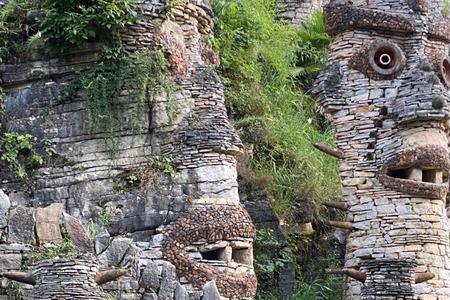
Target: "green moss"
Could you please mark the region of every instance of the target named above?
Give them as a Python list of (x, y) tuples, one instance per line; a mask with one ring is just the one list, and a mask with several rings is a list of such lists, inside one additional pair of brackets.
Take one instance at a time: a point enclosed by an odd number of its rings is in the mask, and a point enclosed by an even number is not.
[(450, 11), (450, 1), (448, 0), (443, 0), (443, 2), (442, 15), (446, 17), (449, 15)]

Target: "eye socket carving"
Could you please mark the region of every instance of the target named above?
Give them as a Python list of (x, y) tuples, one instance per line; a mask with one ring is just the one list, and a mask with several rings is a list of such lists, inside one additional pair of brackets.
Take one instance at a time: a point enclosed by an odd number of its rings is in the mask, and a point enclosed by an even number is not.
[(372, 80), (387, 80), (394, 79), (403, 69), (406, 63), (406, 59), (400, 47), (389, 41), (377, 39), (373, 43), (364, 45), (361, 49), (350, 58), (349, 65), (350, 68), (357, 70), (363, 73)]
[(388, 76), (393, 75), (397, 73), (404, 67), (405, 59), (404, 55), (401, 49), (396, 45), (390, 42), (384, 41), (375, 41), (372, 46), (369, 52), (369, 63), (372, 69), (376, 72), (383, 76)]
[(450, 61), (448, 57), (444, 57), (442, 60), (440, 71), (441, 74), (439, 74), (444, 84), (448, 87), (450, 87)]

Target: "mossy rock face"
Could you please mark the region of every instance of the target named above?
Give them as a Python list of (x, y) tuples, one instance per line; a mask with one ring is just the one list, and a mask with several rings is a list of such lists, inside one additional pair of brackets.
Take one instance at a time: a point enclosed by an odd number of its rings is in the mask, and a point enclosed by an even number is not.
[[(45, 14), (42, 33), (51, 46), (61, 47), (57, 53), (48, 52), (48, 56), (35, 52), (1, 66), (2, 87), (5, 92), (5, 126), (8, 132), (26, 132), (41, 140), (50, 139), (56, 157), (33, 169), (33, 194), (22, 194), (24, 184), (1, 174), (0, 187), (17, 201), (8, 210), (8, 224), (14, 227), (5, 238), (24, 243), (61, 244), (55, 247), (49, 247), (34, 259), (53, 258), (51, 266), (43, 262), (35, 266), (37, 277), (62, 272), (62, 248), (73, 255), (88, 258), (96, 249), (101, 268), (131, 266), (130, 272), (121, 284), (110, 284), (110, 290), (126, 297), (141, 298), (143, 290), (139, 284), (140, 275), (150, 263), (157, 265), (159, 290), (154, 292), (160, 299), (172, 299), (177, 285), (189, 292), (202, 292), (204, 280), (182, 281), (179, 270), (162, 255), (161, 232), (192, 207), (224, 207), (236, 219), (235, 213), (243, 210), (239, 203), (236, 176), (236, 156), (242, 151), (242, 144), (227, 116), (223, 87), (214, 67), (219, 58), (210, 46), (213, 25), (212, 12), (207, 1), (184, 1), (173, 7), (166, 7), (166, 1), (144, 0), (137, 11), (139, 21), (109, 34), (122, 50), (96, 43), (88, 36), (86, 45), (75, 36), (69, 47), (54, 35), (74, 27), (60, 28), (60, 24), (48, 24), (53, 19), (66, 21), (77, 14)], [(230, 259), (224, 263), (227, 276), (239, 289), (228, 289), (225, 281), (219, 283), (224, 292), (239, 297), (244, 293), (251, 296), (255, 293), (255, 279), (250, 265), (246, 266), (248, 282), (240, 282), (232, 275), (243, 269)], [(45, 280), (37, 279), (36, 298), (47, 297), (51, 291)], [(95, 250), (83, 224), (87, 224), (93, 237), (108, 229), (109, 233), (99, 237)], [(33, 240), (34, 219), (27, 207), (35, 207), (38, 211), (37, 239)], [(245, 255), (234, 256), (251, 264), (251, 237)], [(82, 299), (96, 299), (102, 296), (88, 289)], [(68, 268), (84, 270), (81, 263), (68, 259)], [(86, 277), (74, 280), (92, 283), (92, 274), (79, 273)], [(207, 237), (216, 237), (224, 229), (215, 227)], [(55, 292), (65, 296), (70, 290), (61, 285)], [(235, 232), (239, 223), (227, 224), (227, 232)], [(206, 262), (206, 270), (220, 270), (213, 262)], [(214, 215), (215, 221), (222, 224), (227, 222), (224, 216)], [(89, 16), (88, 12), (79, 16), (80, 27)], [(99, 13), (96, 25), (100, 24), (106, 10)], [(28, 15), (30, 20), (39, 17), (32, 10)], [(95, 32), (95, 37), (103, 37), (103, 32)], [(54, 1), (55, 5), (71, 4)], [(65, 212), (59, 221), (62, 206)], [(19, 224), (19, 217), (27, 218)], [(44, 29), (55, 28), (50, 33)]]

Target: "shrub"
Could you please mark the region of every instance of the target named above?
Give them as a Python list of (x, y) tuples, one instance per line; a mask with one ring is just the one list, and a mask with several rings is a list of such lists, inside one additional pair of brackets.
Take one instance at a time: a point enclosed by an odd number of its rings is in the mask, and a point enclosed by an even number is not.
[(28, 34), (31, 30), (30, 26), (26, 22), (27, 13), (33, 8), (37, 6), (37, 0), (10, 0), (0, 11), (0, 63), (2, 63), (5, 58), (17, 55), (23, 52), (26, 47), (26, 42), (28, 38)]
[(289, 24), (275, 21), (275, 0), (216, 0), (211, 3), (216, 14), (215, 49), (221, 53), (222, 61), (219, 71), (226, 89), (227, 105), (244, 141), (255, 144), (254, 158), (250, 163), (254, 170), (271, 177), (271, 182), (268, 187), (275, 199), (275, 209), (284, 218), (292, 218), (294, 204), (308, 199), (318, 202), (339, 197), (337, 191), (340, 186), (337, 163), (334, 159), (318, 152), (312, 145), (317, 142), (334, 144), (332, 129), (316, 116), (316, 105), (312, 98), (300, 88), (308, 84), (324, 62), (329, 38), (324, 31), (322, 14), (315, 14), (312, 22), (297, 30)]
[(53, 50), (60, 52), (70, 47), (83, 47), (88, 41), (111, 42), (120, 29), (134, 22), (137, 16), (136, 7), (133, 0), (68, 0), (64, 1), (50, 0), (10, 0), (7, 5), (0, 10), (0, 59), (20, 56), (42, 41), (47, 41)]
[(254, 260), (255, 271), (258, 277), (258, 284), (259, 290), (276, 290), (278, 283), (278, 277), (280, 270), (289, 264), (293, 264), (294, 262), (291, 256), (287, 245), (284, 244), (274, 236), (273, 230), (269, 229), (259, 229), (256, 234), (256, 239), (254, 247), (255, 262)]
[(33, 137), (29, 134), (22, 134), (6, 132), (3, 136), (0, 143), (1, 153), (0, 159), (6, 163), (11, 171), (13, 171), (19, 178), (24, 179), (28, 177), (30, 170), (43, 164), (43, 158), (35, 149), (33, 142)]
[(101, 0), (97, 1), (91, 0), (66, 0), (62, 1), (50, 0), (41, 0), (41, 8), (44, 12), (44, 16), (41, 21), (41, 27), (44, 35), (55, 48), (60, 49), (64, 49), (69, 46), (76, 46), (81, 47), (88, 41), (94, 40), (101, 41), (106, 41), (110, 40), (113, 34), (126, 25), (132, 24), (137, 14), (135, 8), (133, 0)]

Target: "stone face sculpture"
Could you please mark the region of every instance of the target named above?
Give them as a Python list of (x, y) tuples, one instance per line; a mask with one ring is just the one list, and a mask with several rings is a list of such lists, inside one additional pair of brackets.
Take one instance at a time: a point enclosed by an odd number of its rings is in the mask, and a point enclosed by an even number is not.
[[(449, 230), (446, 209), (446, 196), (448, 192), (449, 157), (448, 140), (450, 65), (448, 55), (448, 44), (450, 40), (450, 28), (443, 1), (419, 0), (339, 1), (335, 0), (325, 7), (327, 31), (333, 36), (327, 67), (321, 72), (314, 88), (322, 111), (335, 126), (338, 149), (327, 152), (340, 158), (340, 171), (343, 187), (343, 203), (329, 205), (347, 211), (347, 220), (343, 222), (333, 221), (329, 224), (349, 230), (345, 269), (330, 271), (347, 274), (345, 299), (444, 299), (450, 298)], [(374, 278), (386, 278), (374, 285)]]
[[(109, 152), (105, 143), (106, 132), (86, 132), (83, 122), (86, 111), (86, 99), (80, 96), (61, 103), (56, 100), (62, 88), (72, 81), (77, 72), (98, 62), (100, 48), (94, 44), (84, 49), (71, 51), (50, 59), (36, 55), (20, 63), (0, 65), (1, 86), (6, 93), (4, 125), (7, 131), (31, 134), (35, 137), (49, 139), (57, 153), (58, 160), (36, 170), (36, 188), (33, 197), (23, 194), (21, 184), (5, 173), (0, 174), (0, 189), (5, 191), (8, 204), (5, 226), (0, 225), (0, 236), (8, 243), (0, 249), (0, 256), (13, 250), (12, 243), (31, 244), (33, 228), (32, 221), (20, 234), (14, 235), (20, 215), (28, 214), (32, 220), (32, 206), (45, 207), (53, 203), (63, 203), (68, 213), (86, 222), (103, 212), (107, 212), (109, 232), (97, 237), (95, 250), (101, 263), (123, 267), (130, 255), (136, 263), (130, 275), (120, 278), (127, 288), (124, 292), (119, 285), (107, 285), (108, 292), (120, 292), (123, 299), (175, 299), (175, 295), (199, 299), (205, 287), (215, 287), (224, 296), (238, 298), (251, 298), (255, 295), (256, 281), (252, 266), (252, 247), (254, 228), (240, 203), (237, 188), (236, 156), (242, 150), (242, 143), (228, 120), (222, 84), (212, 65), (219, 63), (218, 55), (207, 46), (213, 24), (211, 7), (208, 0), (183, 0), (173, 7), (165, 0), (139, 0), (138, 21), (121, 32), (118, 38), (127, 51), (132, 52), (145, 48), (162, 50), (171, 64), (171, 73), (179, 89), (172, 97), (160, 92), (142, 107), (142, 133), (133, 131), (128, 110), (119, 112), (122, 127), (113, 129), (112, 135), (116, 147), (114, 156)], [(135, 171), (143, 172), (147, 177), (160, 176), (158, 181), (145, 188), (118, 192), (116, 188), (124, 176)], [(176, 176), (171, 176), (146, 167), (150, 159), (156, 156), (170, 159)], [(120, 100), (132, 109), (138, 103), (123, 96)], [(199, 274), (189, 272), (199, 266)], [(178, 254), (184, 254), (183, 260), (179, 260)], [(173, 249), (181, 252), (173, 255)], [(192, 218), (191, 213), (200, 215)]]

